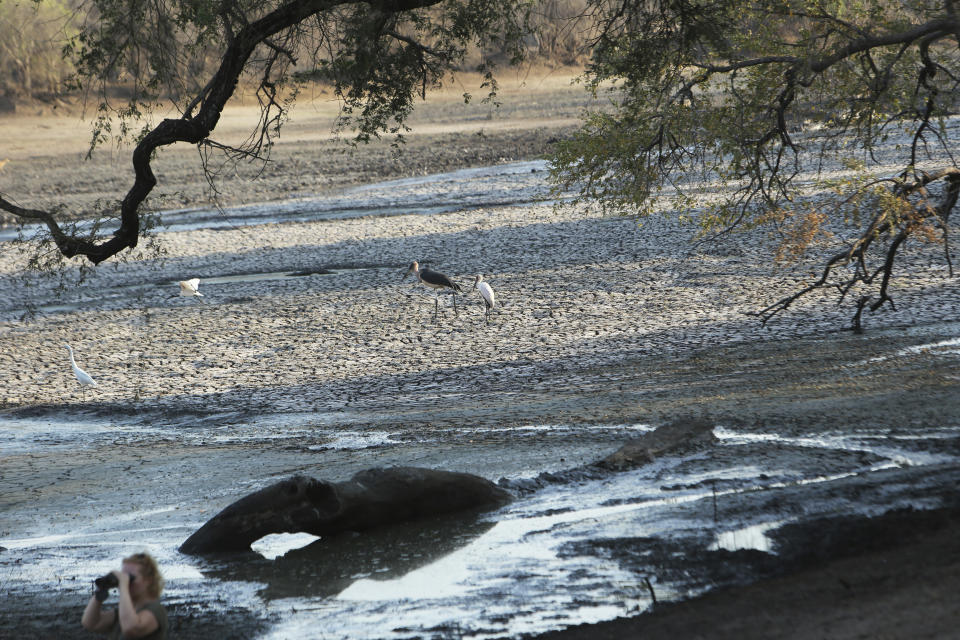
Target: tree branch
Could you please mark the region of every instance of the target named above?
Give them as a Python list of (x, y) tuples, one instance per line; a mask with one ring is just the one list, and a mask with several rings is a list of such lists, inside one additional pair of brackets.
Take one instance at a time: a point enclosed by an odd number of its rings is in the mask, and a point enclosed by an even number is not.
[[(42, 221), (47, 227), (62, 254), (69, 258), (80, 254), (96, 265), (126, 249), (136, 248), (141, 230), (140, 207), (157, 183), (150, 160), (159, 148), (179, 142), (198, 144), (205, 141), (217, 125), (223, 109), (236, 90), (241, 75), (254, 51), (261, 43), (273, 49), (277, 55), (292, 57), (292, 53), (272, 42), (271, 37), (311, 17), (341, 5), (360, 4), (359, 0), (291, 0), (253, 22), (244, 22), (236, 32), (225, 7), (221, 14), (228, 42), (219, 67), (197, 96), (189, 102), (180, 119), (164, 119), (137, 143), (132, 155), (135, 181), (120, 204), (120, 226), (108, 240), (89, 240), (66, 234), (51, 212), (22, 208), (0, 196), (0, 208), (22, 219)], [(437, 4), (442, 0), (384, 0), (375, 4), (382, 13), (404, 12)]]
[[(899, 230), (885, 247), (883, 264), (872, 274), (867, 272), (866, 254), (873, 242), (878, 238), (893, 231), (894, 225), (881, 214), (876, 216), (850, 247), (831, 256), (825, 263), (820, 276), (815, 282), (777, 301), (765, 308), (748, 314), (760, 318), (763, 325), (775, 316), (789, 308), (797, 300), (816, 290), (835, 286), (841, 292), (841, 301), (856, 283), (871, 284), (877, 275), (882, 275), (876, 301), (870, 295), (859, 298), (856, 312), (853, 317), (852, 329), (859, 332), (862, 312), (868, 302), (873, 301), (869, 308), (871, 312), (876, 311), (886, 302), (892, 303), (888, 290), (897, 253), (903, 244), (918, 228), (920, 221), (935, 217), (944, 231), (950, 214), (960, 197), (960, 168), (950, 167), (930, 173), (924, 173), (914, 182), (906, 185), (900, 184), (893, 190), (904, 200), (911, 194), (921, 191), (934, 182), (941, 180), (946, 181), (946, 187), (939, 203), (934, 207), (930, 207), (925, 196), (913, 208), (915, 215), (903, 222)], [(858, 265), (854, 273), (837, 283), (828, 282), (835, 267), (855, 259)]]
[(914, 42), (919, 39), (948, 36), (960, 27), (960, 23), (955, 20), (946, 18), (934, 20), (902, 32), (862, 37), (849, 43), (832, 54), (820, 57), (778, 56), (765, 56), (733, 62), (725, 65), (691, 62), (690, 66), (714, 73), (727, 73), (752, 67), (773, 64), (788, 64), (798, 69), (804, 69), (814, 73), (821, 73), (837, 63), (853, 55), (881, 47)]

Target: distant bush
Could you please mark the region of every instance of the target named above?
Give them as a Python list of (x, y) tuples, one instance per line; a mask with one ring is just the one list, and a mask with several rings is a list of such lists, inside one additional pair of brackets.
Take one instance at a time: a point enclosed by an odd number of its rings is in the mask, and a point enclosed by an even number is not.
[(589, 22), (579, 19), (586, 15), (588, 1), (584, 0), (543, 0), (538, 6), (535, 16), (536, 35), (537, 41), (531, 49), (535, 58), (539, 61), (556, 66), (564, 66), (579, 65), (585, 62), (589, 56)]
[[(81, 0), (22, 0), (18, 2), (0, 1), (0, 95), (9, 98), (40, 98), (61, 95), (70, 89), (70, 80), (75, 70), (64, 47), (76, 33), (81, 21), (97, 21), (96, 9), (92, 9)], [(589, 53), (581, 21), (576, 20), (587, 8), (587, 0), (543, 0), (534, 7), (532, 24), (536, 30), (527, 39), (530, 62), (552, 66), (580, 65), (585, 61)], [(195, 50), (182, 53), (173, 63), (187, 66), (178, 73), (189, 84), (191, 80), (205, 78), (220, 59), (216, 50)], [(507, 62), (503, 52), (475, 50), (464, 59), (461, 70), (475, 70), (481, 60), (493, 61), (501, 65)], [(314, 69), (301, 69), (298, 78), (324, 81)], [(121, 72), (114, 80), (119, 91), (124, 83)], [(186, 86), (186, 90), (195, 91), (198, 87)]]
[(60, 93), (73, 70), (69, 60), (64, 58), (63, 47), (71, 33), (75, 13), (68, 0), (35, 0), (31, 2), (0, 2), (0, 93), (9, 96), (31, 96)]

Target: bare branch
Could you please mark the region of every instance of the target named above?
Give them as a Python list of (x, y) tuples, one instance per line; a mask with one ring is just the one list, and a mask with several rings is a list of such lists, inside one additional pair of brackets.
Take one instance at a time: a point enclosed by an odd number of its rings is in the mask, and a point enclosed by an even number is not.
[[(866, 268), (866, 254), (872, 243), (880, 237), (893, 231), (895, 226), (881, 214), (877, 215), (849, 248), (834, 254), (826, 261), (819, 278), (811, 284), (777, 301), (763, 309), (747, 314), (759, 317), (764, 326), (770, 319), (789, 308), (796, 301), (814, 291), (835, 286), (841, 294), (841, 301), (856, 283), (870, 284), (878, 275), (882, 276), (876, 299), (866, 296), (859, 298), (853, 319), (852, 329), (860, 331), (863, 308), (870, 302), (869, 308), (871, 312), (878, 310), (885, 303), (894, 304), (888, 292), (897, 253), (903, 244), (916, 230), (920, 221), (935, 217), (945, 231), (946, 222), (960, 195), (960, 168), (950, 167), (930, 173), (922, 173), (918, 179), (909, 184), (896, 183), (894, 190), (902, 199), (925, 188), (932, 183), (943, 179), (947, 185), (940, 202), (934, 207), (927, 206), (925, 196), (914, 208), (915, 216), (904, 221), (899, 229), (885, 247), (883, 263), (871, 275)], [(856, 260), (857, 267), (854, 273), (835, 282), (829, 282), (836, 266), (848, 264), (852, 260)]]
[(837, 63), (858, 53), (862, 53), (875, 48), (914, 42), (921, 39), (940, 38), (950, 35), (960, 26), (955, 20), (945, 18), (931, 21), (902, 32), (862, 37), (849, 43), (832, 54), (816, 58), (810, 58), (795, 56), (765, 56), (742, 60), (723, 65), (691, 62), (690, 65), (710, 72), (723, 74), (753, 67), (774, 64), (789, 64), (798, 70), (802, 69), (814, 73), (821, 73)]

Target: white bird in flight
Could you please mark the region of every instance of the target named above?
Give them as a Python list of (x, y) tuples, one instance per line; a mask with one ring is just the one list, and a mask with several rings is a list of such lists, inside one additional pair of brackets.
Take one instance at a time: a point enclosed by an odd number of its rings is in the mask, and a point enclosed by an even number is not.
[(485, 321), (488, 325), (488, 314), (491, 309), (495, 308), (495, 295), (493, 290), (488, 283), (484, 282), (482, 274), (475, 275), (474, 289), (478, 289), (484, 303), (485, 308), (484, 313)]
[(82, 399), (85, 386), (98, 386), (91, 376), (79, 367), (76, 363), (73, 350), (69, 344), (64, 343), (69, 352), (71, 365), (74, 374), (81, 385)]
[(183, 281), (179, 281), (180, 291), (181, 296), (202, 298), (204, 296), (198, 290), (200, 281), (198, 277)]

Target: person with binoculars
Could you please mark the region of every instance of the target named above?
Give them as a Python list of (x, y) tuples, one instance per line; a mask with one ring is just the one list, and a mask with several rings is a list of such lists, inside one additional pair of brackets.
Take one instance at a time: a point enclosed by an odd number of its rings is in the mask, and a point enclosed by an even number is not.
[[(109, 634), (108, 638), (140, 638), (146, 640), (166, 640), (168, 623), (165, 610), (159, 601), (164, 582), (155, 559), (147, 553), (138, 553), (123, 559), (121, 568), (95, 580), (95, 590), (84, 611), (81, 622), (85, 630)], [(117, 609), (103, 610), (102, 603), (107, 599), (111, 588), (118, 588), (119, 602)]]

